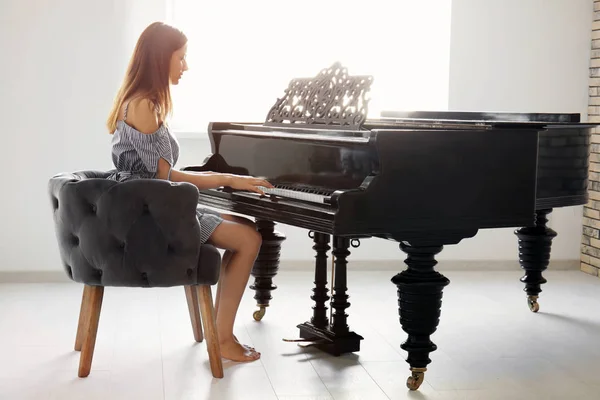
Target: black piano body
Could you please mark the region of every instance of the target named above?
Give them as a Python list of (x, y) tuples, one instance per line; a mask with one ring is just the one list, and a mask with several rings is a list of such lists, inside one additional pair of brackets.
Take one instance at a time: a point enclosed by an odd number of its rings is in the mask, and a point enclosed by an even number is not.
[[(259, 310), (253, 315), (256, 320), (262, 319), (276, 287), (272, 282), (279, 268), (279, 256), (285, 235), (274, 230), (275, 222), (310, 230), (316, 254), (313, 316), (299, 326), (301, 336), (323, 350), (336, 355), (359, 350), (362, 337), (348, 328), (346, 311), (349, 306), (346, 283), (346, 267), (351, 246), (359, 239), (371, 237), (397, 241), (406, 255), (406, 269), (393, 277), (392, 282), (397, 286), (400, 324), (409, 337), (401, 346), (407, 353), (412, 373), (406, 384), (413, 391), (422, 384), (430, 353), (438, 347), (429, 339), (439, 324), (442, 290), (450, 281), (435, 269), (435, 256), (446, 246), (474, 236), (479, 229), (515, 227), (519, 242), (519, 261), (526, 274), (522, 277), (530, 310), (538, 311), (537, 299), (545, 280), (541, 275), (549, 264), (551, 240), (557, 234), (546, 226), (546, 216), (552, 208), (585, 204), (587, 200), (588, 154), (592, 124), (581, 123), (577, 114), (473, 113), (445, 112), (386, 112), (378, 119), (367, 119), (356, 112), (345, 120), (360, 120), (359, 124), (345, 123), (338, 110), (331, 120), (307, 118), (305, 113), (295, 121), (289, 107), (285, 112), (288, 123), (270, 117), (263, 123), (213, 122), (208, 127), (212, 153), (202, 164), (183, 168), (189, 171), (209, 171), (266, 177), (276, 187), (265, 196), (223, 188), (200, 191), (200, 203), (222, 210), (254, 217), (263, 238), (263, 244), (253, 269), (255, 297)], [(327, 287), (327, 253), (331, 248), (334, 259), (335, 276), (330, 299)], [(298, 83), (293, 80), (285, 94), (289, 100)], [(334, 314), (331, 323), (326, 313), (328, 300)], [(268, 115), (273, 116), (273, 109), (283, 110), (281, 98)]]
[(533, 223), (536, 182), (538, 128), (525, 127), (501, 129), (482, 128), (449, 130), (377, 127), (360, 132), (339, 130), (272, 127), (256, 124), (210, 123), (209, 134), (213, 154), (204, 165), (186, 168), (195, 171), (205, 170), (264, 177), (279, 190), (264, 197), (251, 193), (217, 189), (201, 191), (201, 203), (235, 212), (341, 237), (378, 237), (403, 241), (424, 241), (436, 232), (465, 232), (485, 228), (518, 226)]
[[(203, 165), (187, 167), (190, 171), (213, 171), (265, 177), (281, 191), (297, 192), (297, 198), (293, 193), (260, 195), (223, 189), (200, 191), (200, 203), (220, 209), (255, 217), (263, 231), (265, 251), (260, 255), (254, 270), (256, 297), (261, 310), (254, 315), (256, 319), (262, 318), (271, 298), (272, 280), (279, 267), (279, 249), (284, 236), (272, 229), (275, 222), (304, 228), (313, 232), (317, 253), (315, 300), (318, 304), (311, 322), (300, 325), (302, 336), (308, 339), (317, 337), (324, 340), (320, 347), (334, 354), (358, 350), (361, 337), (348, 329), (344, 312), (348, 305), (345, 287), (345, 263), (349, 254), (348, 248), (352, 239), (370, 237), (397, 240), (408, 255), (408, 269), (392, 279), (399, 289), (401, 314), (422, 316), (402, 323), (411, 336), (417, 326), (432, 334), (438, 322), (439, 306), (427, 311), (424, 289), (439, 302), (447, 279), (433, 270), (434, 257), (445, 245), (458, 243), (461, 239), (474, 236), (480, 228), (519, 227), (520, 257), (529, 305), (534, 312), (538, 309), (537, 297), (545, 280), (541, 274), (549, 263), (551, 239), (557, 234), (546, 226), (546, 215), (554, 207), (581, 205), (587, 203), (588, 157), (591, 125), (574, 122), (534, 121), (445, 120), (427, 121), (384, 116), (378, 120), (367, 120), (362, 131), (236, 123), (210, 123), (209, 135), (213, 153)], [(415, 389), (420, 383), (432, 344), (407, 341), (403, 346), (413, 357), (409, 357), (413, 373), (408, 386)], [(332, 305), (337, 315), (331, 327), (326, 316), (326, 252), (329, 248), (329, 235), (333, 235), (336, 276)], [(422, 319), (430, 321), (425, 328)], [(416, 300), (423, 297), (423, 306)]]
[(540, 127), (538, 150), (538, 166), (536, 184), (536, 209), (541, 210), (586, 204), (588, 200), (588, 174), (590, 135), (591, 129), (598, 124), (581, 123), (579, 114), (521, 113), (496, 112), (432, 111), (382, 111), (381, 118), (393, 125), (413, 122), (438, 126), (450, 123), (491, 124), (498, 127), (521, 124), (523, 126), (535, 126)]
[[(202, 165), (185, 168), (198, 171), (207, 170), (265, 177), (280, 189), (299, 192), (297, 200), (275, 195), (261, 198), (252, 193), (212, 190), (201, 192), (202, 201), (225, 209), (279, 222), (339, 236), (373, 236), (391, 238), (393, 234), (406, 235), (403, 240), (419, 235), (418, 231), (525, 226), (533, 222), (529, 200), (535, 197), (535, 211), (586, 204), (587, 195), (590, 131), (594, 125), (580, 123), (578, 114), (468, 113), (468, 121), (464, 112), (384, 112), (379, 120), (367, 120), (360, 132), (316, 127), (278, 127), (244, 123), (211, 123), (208, 130), (213, 154)], [(502, 116), (505, 120), (493, 120)]]

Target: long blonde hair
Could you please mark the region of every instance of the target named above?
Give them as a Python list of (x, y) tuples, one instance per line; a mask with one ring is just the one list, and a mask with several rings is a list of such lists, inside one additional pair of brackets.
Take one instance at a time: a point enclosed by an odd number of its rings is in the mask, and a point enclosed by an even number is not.
[(186, 44), (187, 38), (180, 30), (162, 22), (154, 22), (143, 31), (138, 40), (128, 66), (124, 80), (113, 103), (107, 122), (109, 133), (114, 133), (121, 108), (124, 101), (130, 99), (132, 95), (142, 96), (152, 102), (162, 120), (171, 112), (172, 104), (169, 82), (169, 71), (172, 54)]

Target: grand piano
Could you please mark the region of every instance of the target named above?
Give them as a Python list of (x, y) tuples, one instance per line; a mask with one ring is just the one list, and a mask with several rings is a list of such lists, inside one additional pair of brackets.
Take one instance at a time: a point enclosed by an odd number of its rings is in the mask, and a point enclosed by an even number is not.
[[(538, 298), (550, 258), (551, 241), (557, 234), (547, 226), (547, 215), (553, 208), (579, 205), (587, 203), (588, 154), (592, 124), (582, 123), (578, 114), (534, 114), (516, 113), (388, 111), (373, 119), (366, 118), (372, 76), (351, 76), (343, 65), (336, 63), (313, 77), (292, 79), (284, 94), (270, 109), (264, 122), (212, 122), (208, 132), (213, 153), (201, 164), (184, 167), (189, 171), (212, 171), (266, 177), (276, 188), (265, 190), (265, 195), (223, 188), (200, 191), (200, 202), (205, 205), (255, 218), (264, 242), (252, 271), (257, 309), (253, 317), (260, 322), (270, 302), (285, 235), (274, 228), (276, 223), (304, 228), (315, 242), (315, 285), (311, 299), (315, 301), (311, 319), (298, 325), (300, 337), (326, 352), (336, 355), (360, 350), (361, 336), (347, 325), (348, 294), (346, 268), (351, 249), (365, 239), (398, 241), (400, 250), (405, 253), (406, 268), (390, 279), (397, 288), (400, 324), (409, 337), (400, 347), (407, 352), (411, 373), (406, 383), (410, 390), (419, 389), (430, 361), (429, 354), (438, 348), (430, 339), (439, 323), (443, 289), (450, 281), (436, 269), (436, 256), (448, 245), (457, 245), (461, 240), (475, 236), (480, 229), (515, 227), (519, 243), (519, 262), (525, 272), (522, 278), (530, 309), (535, 312), (539, 310)], [(327, 262), (329, 250), (332, 254), (334, 275), (331, 297), (327, 288)], [(328, 306), (333, 309), (331, 323), (327, 315)]]

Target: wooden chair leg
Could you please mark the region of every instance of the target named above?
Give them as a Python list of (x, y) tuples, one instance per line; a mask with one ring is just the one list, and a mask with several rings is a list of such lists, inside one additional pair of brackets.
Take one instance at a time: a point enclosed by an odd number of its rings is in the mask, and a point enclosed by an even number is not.
[(184, 286), (188, 307), (190, 318), (194, 336), (196, 342), (203, 342), (203, 338), (202, 321), (201, 323), (199, 304), (198, 295), (195, 289), (192, 288), (192, 286)]
[(87, 305), (89, 301), (89, 295), (90, 291), (88, 285), (84, 285), (81, 303), (78, 324), (77, 332), (76, 337), (74, 348), (77, 351), (81, 351), (82, 346), (84, 337), (86, 318)]
[(90, 373), (93, 356), (103, 297), (104, 287), (100, 286), (86, 286), (89, 292), (84, 314), (84, 318), (83, 339), (81, 351), (78, 375), (80, 377), (87, 377)]
[(211, 287), (210, 285), (200, 285), (195, 287), (199, 301), (201, 314), (202, 314), (202, 321), (206, 335), (207, 346), (212, 374), (214, 378), (223, 378), (224, 375), (219, 342), (216, 326), (216, 324)]

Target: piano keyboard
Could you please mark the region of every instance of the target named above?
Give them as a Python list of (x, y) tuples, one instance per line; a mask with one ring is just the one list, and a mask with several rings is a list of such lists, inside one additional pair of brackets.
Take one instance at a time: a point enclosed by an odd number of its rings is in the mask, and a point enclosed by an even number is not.
[(279, 188), (265, 188), (267, 187), (259, 187), (265, 194), (277, 196), (284, 198), (288, 198), (293, 199), (322, 204), (329, 203), (330, 195), (323, 195), (315, 193), (310, 193), (303, 191), (294, 190)]

